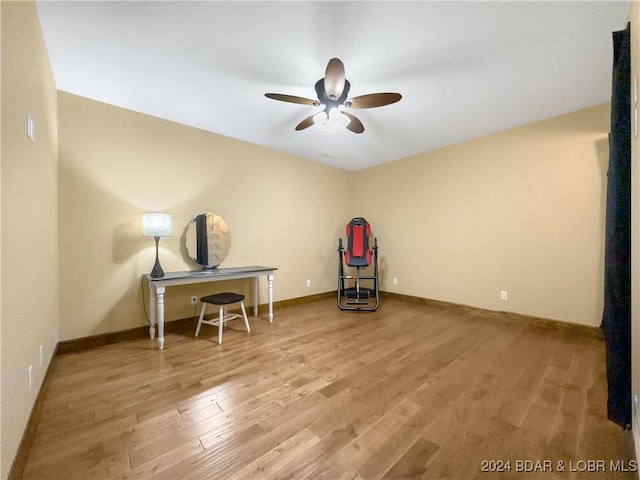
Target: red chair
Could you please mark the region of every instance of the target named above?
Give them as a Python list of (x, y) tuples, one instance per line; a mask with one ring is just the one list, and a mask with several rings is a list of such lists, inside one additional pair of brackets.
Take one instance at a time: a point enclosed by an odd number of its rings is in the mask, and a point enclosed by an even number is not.
[[(378, 254), (377, 238), (374, 237), (374, 245), (372, 249), (368, 248), (371, 235), (371, 225), (363, 218), (358, 217), (353, 219), (346, 225), (347, 249), (343, 247), (342, 239), (339, 239), (338, 305), (341, 310), (374, 311), (379, 307)], [(373, 261), (373, 275), (362, 275), (361, 270), (369, 267)], [(355, 268), (355, 275), (346, 275), (344, 265)], [(369, 287), (364, 287), (361, 283), (363, 280)]]

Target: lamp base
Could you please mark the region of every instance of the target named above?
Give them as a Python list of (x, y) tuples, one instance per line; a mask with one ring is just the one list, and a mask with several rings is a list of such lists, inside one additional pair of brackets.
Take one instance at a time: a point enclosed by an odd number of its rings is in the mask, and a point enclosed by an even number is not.
[(161, 266), (159, 261), (158, 250), (159, 241), (160, 237), (154, 237), (155, 241), (156, 249), (156, 256), (154, 265), (152, 270), (150, 273), (150, 277), (153, 278), (159, 278), (164, 276), (164, 272)]
[(152, 270), (150, 273), (150, 277), (153, 278), (159, 278), (164, 276), (164, 272), (158, 261), (156, 261)]

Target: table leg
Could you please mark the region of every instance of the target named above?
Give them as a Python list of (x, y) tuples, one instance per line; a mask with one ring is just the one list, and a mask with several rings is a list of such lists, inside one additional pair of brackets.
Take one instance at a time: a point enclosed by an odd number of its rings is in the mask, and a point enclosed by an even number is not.
[(150, 325), (149, 328), (149, 335), (152, 340), (155, 336), (156, 312), (156, 303), (157, 301), (155, 288), (151, 282), (152, 281), (148, 281), (149, 295), (149, 321)]
[(156, 286), (156, 293), (157, 301), (156, 305), (157, 315), (158, 337), (158, 343), (159, 349), (163, 349), (164, 345), (164, 302), (165, 286)]
[(258, 316), (259, 295), (259, 277), (257, 276), (255, 277), (254, 278), (254, 316)]
[(268, 275), (268, 296), (269, 314), (269, 318), (270, 324), (273, 320), (273, 285), (274, 275)]

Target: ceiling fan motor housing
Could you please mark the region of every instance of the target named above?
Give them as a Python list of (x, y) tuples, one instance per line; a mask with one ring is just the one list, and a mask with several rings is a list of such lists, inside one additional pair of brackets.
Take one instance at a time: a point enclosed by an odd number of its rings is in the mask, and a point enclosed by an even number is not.
[(325, 88), (324, 81), (324, 77), (315, 84), (315, 90), (319, 100), (321, 104), (326, 105), (326, 112), (330, 111), (332, 108), (336, 108), (341, 105), (350, 106), (345, 103), (349, 93), (350, 89), (350, 84), (348, 80), (345, 80), (344, 88), (339, 98), (335, 99), (331, 99), (327, 94)]

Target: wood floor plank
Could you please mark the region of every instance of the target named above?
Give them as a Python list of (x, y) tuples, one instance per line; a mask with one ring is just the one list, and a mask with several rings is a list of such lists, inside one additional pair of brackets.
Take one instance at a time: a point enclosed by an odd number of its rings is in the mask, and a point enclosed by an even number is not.
[(237, 480), (254, 480), (260, 478), (264, 478), (274, 473), (297, 457), (301, 455), (319, 441), (320, 439), (308, 429), (304, 429), (264, 455), (252, 462), (233, 474), (230, 478)]
[(349, 425), (332, 432), (320, 440), (300, 455), (266, 478), (266, 480), (295, 480), (304, 478), (316, 469), (336, 452), (350, 441), (358, 435)]
[[(471, 479), (473, 474), (481, 468), (481, 458), (483, 454), (479, 448), (485, 439), (471, 431), (459, 430), (444, 443), (434, 452), (429, 441), (426, 445), (428, 458), (424, 459), (418, 457), (414, 465), (402, 465), (406, 469), (415, 469), (417, 476), (408, 478), (441, 479)], [(391, 471), (385, 476), (390, 479)], [(422, 436), (418, 441), (425, 441)], [(422, 465), (426, 461), (426, 468)], [(494, 478), (492, 475), (487, 478)], [(409, 451), (404, 457), (408, 456)]]
[[(216, 344), (217, 329), (207, 326), (196, 340), (192, 330), (167, 334), (165, 350), (159, 351), (151, 340), (130, 341), (59, 356), (43, 403), (42, 414), (23, 476), (24, 480), (190, 479), (380, 479), (493, 478), (590, 479), (586, 472), (550, 471), (528, 476), (514, 472), (482, 472), (482, 460), (547, 460), (551, 462), (602, 459), (627, 466), (635, 459), (632, 436), (607, 420), (605, 351), (602, 341), (540, 326), (503, 314), (447, 305), (421, 305), (395, 299), (384, 299), (379, 311), (363, 314), (339, 311), (332, 299), (279, 309), (272, 324), (265, 316), (251, 319), (252, 333), (230, 327), (222, 345)], [(634, 471), (600, 472), (598, 479), (636, 478)]]
[(216, 443), (216, 437), (228, 436), (237, 431), (242, 431), (269, 416), (278, 405), (274, 400), (263, 403), (261, 398), (253, 402), (247, 402), (227, 412), (222, 412), (206, 417), (200, 418), (196, 423), (187, 420), (173, 428), (169, 428), (160, 435), (148, 439), (132, 449), (130, 453), (131, 461), (135, 464), (144, 463), (164, 454), (194, 438), (204, 439), (212, 444)]
[(405, 400), (387, 413), (363, 432), (342, 448), (338, 450), (332, 459), (323, 463), (305, 478), (308, 480), (326, 478), (342, 478), (351, 472), (369, 456), (384, 446), (391, 435), (412, 416), (420, 410), (420, 406), (410, 401)]
[(426, 466), (439, 448), (438, 446), (422, 437), (420, 437), (393, 465), (382, 478), (386, 480), (396, 479), (400, 478), (405, 479), (417, 479), (422, 477), (426, 471)]
[(433, 413), (427, 409), (422, 408), (400, 425), (398, 429), (391, 433), (387, 438), (385, 444), (381, 446), (373, 452), (363, 461), (353, 469), (363, 478), (366, 479), (377, 479), (382, 478), (389, 469), (397, 462), (399, 458), (402, 458), (415, 442), (419, 439), (424, 425), (432, 418)]
[(136, 466), (134, 462), (129, 461), (130, 470), (123, 472), (121, 478), (131, 479), (140, 478), (149, 478), (164, 471), (182, 461), (204, 451), (204, 448), (198, 438), (194, 438), (161, 455), (155, 457), (151, 460), (145, 463), (140, 464)]

